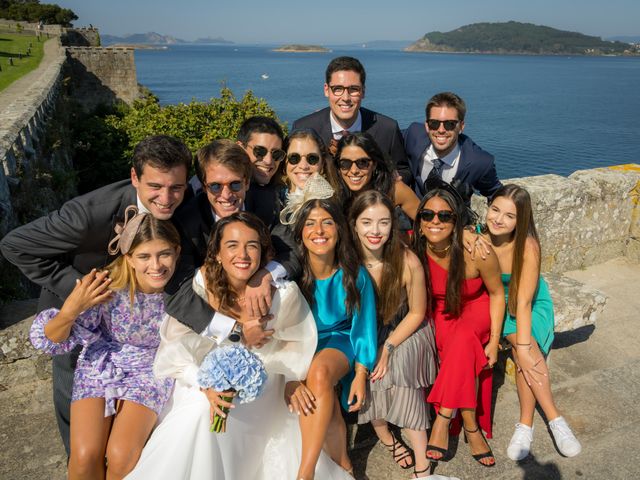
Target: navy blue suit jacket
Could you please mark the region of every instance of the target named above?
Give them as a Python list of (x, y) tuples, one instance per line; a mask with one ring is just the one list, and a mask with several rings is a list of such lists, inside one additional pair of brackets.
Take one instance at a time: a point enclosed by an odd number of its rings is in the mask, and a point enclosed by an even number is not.
[[(488, 199), (502, 184), (498, 178), (493, 155), (485, 151), (464, 134), (460, 134), (458, 140), (460, 151), (460, 156), (458, 168), (454, 178), (469, 185)], [(404, 133), (404, 143), (411, 172), (416, 179), (415, 186), (415, 192), (421, 199), (425, 193), (423, 184), (425, 179), (420, 180), (420, 164), (424, 153), (431, 144), (424, 123), (413, 122)]]
[[(397, 122), (391, 118), (371, 110), (361, 107), (360, 111), (362, 119), (362, 131), (370, 134), (384, 153), (388, 155), (406, 184), (413, 186), (413, 178), (406, 157), (401, 134)], [(297, 129), (308, 128), (315, 130), (328, 147), (333, 136), (331, 128), (330, 115), (330, 107), (325, 108), (294, 121), (292, 131)]]

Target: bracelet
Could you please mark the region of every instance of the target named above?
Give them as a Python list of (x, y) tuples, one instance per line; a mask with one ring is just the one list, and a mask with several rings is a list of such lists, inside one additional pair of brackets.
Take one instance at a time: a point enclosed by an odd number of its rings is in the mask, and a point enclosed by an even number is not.
[(502, 335), (498, 334), (491, 333), (490, 336), (490, 338), (500, 337)]
[(527, 343), (520, 343), (516, 342), (516, 345), (519, 346), (531, 346), (531, 342)]

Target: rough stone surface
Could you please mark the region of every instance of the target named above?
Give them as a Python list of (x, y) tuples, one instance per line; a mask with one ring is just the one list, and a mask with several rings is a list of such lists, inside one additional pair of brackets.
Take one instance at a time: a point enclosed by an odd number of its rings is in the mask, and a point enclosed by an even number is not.
[(554, 303), (555, 321), (555, 332), (564, 332), (574, 330), (589, 325), (595, 325), (597, 318), (601, 316), (607, 302), (607, 297), (601, 292), (585, 285), (569, 277), (555, 274), (545, 274), (545, 278), (548, 282)]

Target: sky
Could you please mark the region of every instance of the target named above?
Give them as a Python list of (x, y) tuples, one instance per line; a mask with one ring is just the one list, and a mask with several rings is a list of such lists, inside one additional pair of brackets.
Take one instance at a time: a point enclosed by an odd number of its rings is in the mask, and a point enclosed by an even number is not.
[(437, 1), (431, 0), (349, 0), (345, 1), (265, 0), (208, 1), (204, 0), (111, 0), (107, 1), (87, 0), (42, 0), (42, 3), (54, 3), (73, 10), (79, 18), (74, 26), (97, 26), (103, 34), (120, 35), (153, 31), (187, 40), (203, 37), (220, 37), (238, 43), (316, 43), (324, 45), (367, 42), (374, 40), (415, 40), (432, 31), (446, 32), (467, 24), (481, 22), (521, 21), (603, 37), (623, 35), (640, 35), (640, 0), (630, 0), (476, 0)]

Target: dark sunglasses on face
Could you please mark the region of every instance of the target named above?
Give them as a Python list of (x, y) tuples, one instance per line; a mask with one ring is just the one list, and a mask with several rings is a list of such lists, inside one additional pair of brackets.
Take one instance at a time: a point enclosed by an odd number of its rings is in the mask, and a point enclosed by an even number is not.
[(237, 193), (241, 191), (244, 187), (244, 183), (241, 181), (231, 181), (233, 182), (224, 183), (214, 182), (207, 184), (208, 190), (213, 194), (220, 194), (226, 185), (232, 192)]
[(354, 163), (359, 170), (364, 170), (368, 169), (371, 163), (371, 158), (364, 157), (356, 160), (340, 159), (338, 162), (339, 169), (343, 171), (350, 171)]
[[(252, 147), (249, 146), (252, 150), (257, 160), (259, 161), (266, 157), (269, 151), (265, 146), (256, 145)], [(272, 149), (271, 152), (272, 159), (276, 162), (278, 162), (284, 159), (286, 155), (285, 151), (281, 149)]]
[(424, 209), (419, 212), (420, 220), (430, 222), (437, 216), (441, 222), (446, 223), (453, 222), (455, 215), (452, 211), (448, 210), (441, 210), (436, 212), (430, 209)]
[(303, 157), (306, 158), (307, 163), (312, 166), (317, 165), (320, 161), (320, 156), (314, 153), (310, 153), (306, 155), (301, 155), (297, 153), (292, 153), (287, 156), (287, 162), (292, 165), (296, 165), (300, 163)]
[(430, 130), (438, 130), (441, 124), (443, 124), (446, 131), (451, 131), (456, 128), (460, 121), (458, 120), (448, 120), (440, 121), (442, 120), (429, 119), (427, 121), (427, 125)]
[(361, 96), (363, 88), (361, 86), (355, 85), (346, 86), (338, 85), (333, 85), (329, 87), (334, 96), (342, 96), (346, 90), (349, 96)]

